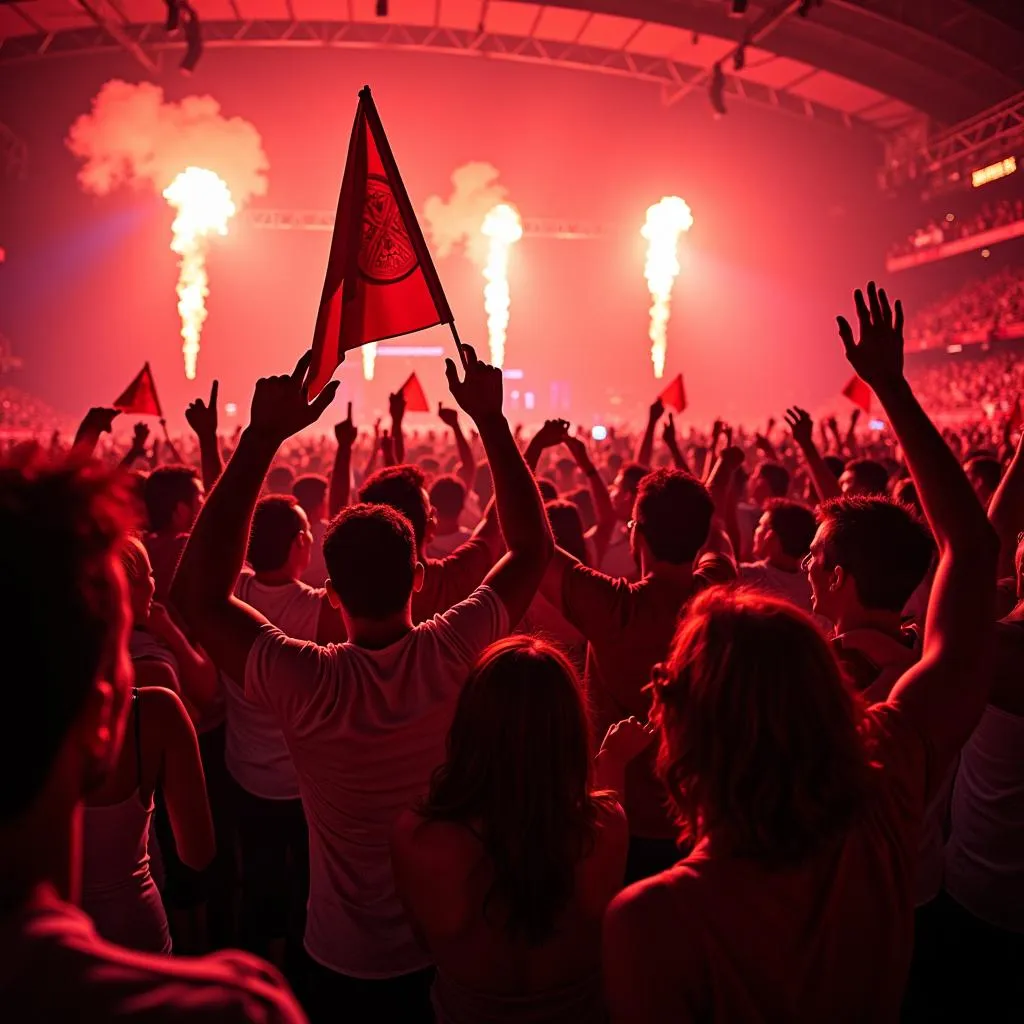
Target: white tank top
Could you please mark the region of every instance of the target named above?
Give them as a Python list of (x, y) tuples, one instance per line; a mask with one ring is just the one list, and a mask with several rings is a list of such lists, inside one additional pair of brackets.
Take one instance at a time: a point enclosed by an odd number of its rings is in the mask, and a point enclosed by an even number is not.
[(1024, 718), (991, 706), (986, 707), (978, 726), (963, 749), (952, 798), (951, 833), (945, 851), (945, 884), (948, 894), (973, 915), (997, 927), (1024, 934)]
[[(234, 780), (248, 792), (264, 800), (299, 799), (298, 781), (278, 719), (271, 711), (247, 699), (244, 694), (244, 680), (241, 685), (224, 676), (224, 688), (227, 716), (225, 763)], [(289, 637), (301, 640), (315, 640), (324, 591), (314, 589), (298, 581), (271, 586), (258, 582), (252, 573), (243, 573), (236, 585), (235, 595), (258, 611)]]

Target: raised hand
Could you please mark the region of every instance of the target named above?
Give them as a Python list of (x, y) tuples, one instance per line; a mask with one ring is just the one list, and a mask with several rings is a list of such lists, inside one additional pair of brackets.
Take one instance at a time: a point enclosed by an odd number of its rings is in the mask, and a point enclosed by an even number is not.
[(144, 452), (151, 433), (150, 428), (144, 423), (140, 421), (135, 424), (133, 432), (132, 451), (140, 453)]
[(802, 449), (813, 445), (813, 431), (814, 425), (809, 413), (800, 407), (792, 407), (786, 411), (785, 420), (791, 431), (795, 441)]
[(614, 759), (620, 763), (625, 764), (632, 760), (650, 745), (656, 734), (656, 728), (648, 723), (642, 723), (633, 716), (611, 725), (605, 736), (600, 750), (600, 754)]
[(567, 434), (563, 439), (563, 443), (568, 449), (578, 464), (586, 464), (590, 462), (589, 452), (584, 439), (577, 435), (571, 435)]
[(354, 445), (358, 435), (358, 431), (353, 422), (352, 409), (352, 402), (347, 403), (347, 415), (346, 419), (337, 424), (334, 429), (336, 439), (339, 447), (344, 446), (350, 448)]
[(650, 422), (658, 422), (664, 413), (664, 405), (661, 398), (659, 397), (649, 406), (649, 418)]
[(668, 417), (663, 429), (663, 442), (671, 449), (677, 447), (677, 438), (673, 414), (669, 413)]
[(825, 420), (825, 424), (834, 436), (838, 437), (839, 433), (838, 420), (833, 414)]
[(855, 291), (854, 298), (859, 324), (859, 341), (855, 342), (851, 325), (842, 315), (837, 317), (839, 332), (848, 359), (858, 376), (877, 391), (878, 387), (903, 380), (904, 346), (903, 332), (904, 318), (902, 303), (896, 300), (894, 313), (884, 289), (877, 289), (873, 281), (867, 286), (867, 301), (859, 288)]
[(216, 437), (218, 423), (217, 402), (219, 387), (219, 381), (215, 379), (212, 383), (208, 405), (200, 397), (188, 405), (185, 414), (186, 421), (198, 437)]
[(389, 395), (389, 413), (391, 418), (394, 423), (398, 423), (403, 419), (406, 409), (406, 401), (403, 393), (401, 391)]
[(568, 444), (571, 439), (568, 432), (569, 428), (568, 421), (561, 419), (551, 419), (546, 421), (530, 442), (543, 448), (551, 448), (563, 443)]
[(122, 414), (118, 409), (103, 407), (94, 407), (89, 409), (79, 429), (80, 434), (87, 432), (97, 435), (112, 431), (113, 420)]
[(727, 470), (734, 471), (744, 464), (745, 459), (745, 455), (742, 449), (736, 446), (729, 445), (720, 452), (719, 458)]
[(458, 410), (444, 407), (439, 401), (438, 408), (438, 417), (444, 424), (454, 430), (458, 428), (459, 424), (458, 419)]
[(461, 408), (479, 425), (482, 420), (502, 416), (503, 385), (501, 369), (494, 367), (479, 360), (472, 345), (462, 345), (466, 369), (464, 379), (460, 381), (454, 361), (446, 358), (446, 376), (451, 394)]
[(291, 374), (261, 378), (257, 381), (252, 401), (250, 417), (250, 429), (279, 445), (288, 438), (314, 423), (331, 403), (340, 385), (338, 381), (330, 381), (312, 403), (308, 402), (303, 382), (313, 354), (309, 349), (299, 360)]

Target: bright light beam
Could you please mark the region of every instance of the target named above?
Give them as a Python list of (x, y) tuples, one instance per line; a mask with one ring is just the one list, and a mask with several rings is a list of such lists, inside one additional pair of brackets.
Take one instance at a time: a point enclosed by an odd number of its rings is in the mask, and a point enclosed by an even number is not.
[(679, 196), (662, 197), (658, 203), (649, 207), (641, 234), (648, 242), (644, 273), (651, 297), (649, 334), (655, 378), (663, 378), (667, 345), (667, 328), (670, 316), (672, 288), (679, 273), (678, 244), (681, 234), (689, 230), (694, 221), (689, 206)]
[(363, 374), (365, 380), (374, 380), (375, 364), (377, 353), (377, 342), (370, 342), (365, 344), (361, 347)]
[(495, 206), (486, 214), (481, 229), (482, 234), (489, 240), (487, 262), (483, 270), (485, 280), (484, 302), (487, 319), (491, 364), (499, 368), (503, 366), (507, 333), (510, 316), (510, 292), (508, 280), (508, 269), (510, 249), (522, 236), (522, 223), (518, 212), (512, 204), (502, 203)]
[(177, 212), (173, 223), (171, 249), (180, 256), (177, 290), (186, 379), (195, 379), (200, 337), (207, 314), (206, 301), (209, 291), (206, 258), (209, 236), (213, 234), (226, 235), (229, 220), (237, 212), (229, 188), (222, 178), (211, 170), (190, 166), (180, 173), (163, 192), (163, 196)]

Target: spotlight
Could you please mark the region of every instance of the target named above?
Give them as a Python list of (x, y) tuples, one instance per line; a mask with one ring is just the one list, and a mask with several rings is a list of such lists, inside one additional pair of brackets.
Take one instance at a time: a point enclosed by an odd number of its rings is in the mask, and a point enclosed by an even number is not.
[(712, 76), (709, 85), (709, 99), (716, 116), (723, 116), (727, 114), (727, 109), (724, 102), (725, 76), (720, 63), (716, 63), (713, 67)]
[(730, 17), (735, 18), (743, 18), (747, 12), (748, 4), (747, 0), (732, 0), (731, 6)]
[(193, 8), (186, 3), (181, 3), (181, 9), (185, 17), (183, 24), (183, 31), (186, 42), (186, 52), (179, 66), (183, 74), (189, 75), (194, 71), (202, 56), (203, 48), (200, 21)]
[(741, 45), (736, 50), (733, 56), (733, 61), (734, 69), (738, 72), (743, 70), (745, 63), (745, 47)]
[(388, 9), (388, 0), (376, 0), (376, 13), (377, 17), (387, 17), (389, 12)]

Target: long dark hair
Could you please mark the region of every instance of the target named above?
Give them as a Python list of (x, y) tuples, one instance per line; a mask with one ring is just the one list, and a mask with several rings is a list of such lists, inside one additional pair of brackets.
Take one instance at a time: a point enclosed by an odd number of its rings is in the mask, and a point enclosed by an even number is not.
[(714, 588), (696, 599), (681, 622), (667, 664), (655, 669), (653, 719), (660, 727), (659, 773), (678, 811), (684, 834), (696, 840), (714, 832), (732, 854), (775, 864), (797, 862), (849, 826), (864, 805), (871, 773), (869, 744), (861, 732), (863, 707), (844, 679), (833, 651), (809, 617), (783, 601), (748, 592)]
[(511, 936), (538, 945), (553, 935), (557, 918), (571, 901), (577, 865), (594, 848), (597, 815), (604, 797), (590, 793), (590, 748), (586, 712), (579, 681), (571, 664), (556, 646), (535, 637), (515, 636), (497, 642), (483, 652), (461, 694), (447, 741), (447, 760), (434, 771), (428, 795), (418, 810), (426, 820), (463, 822), (476, 830), (493, 869), (493, 879), (484, 904), (485, 917), (497, 907), (502, 928)]

